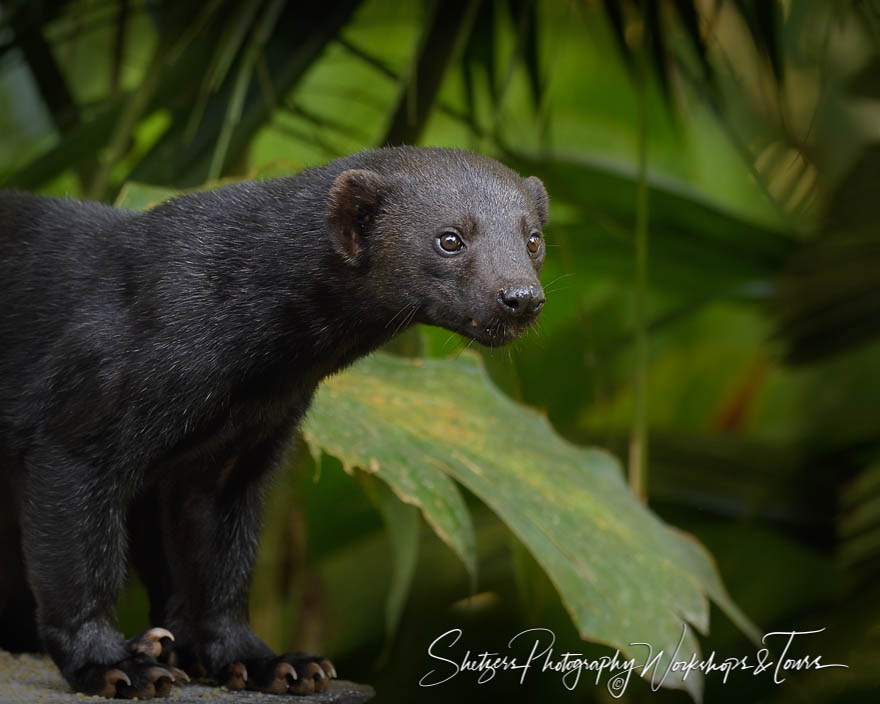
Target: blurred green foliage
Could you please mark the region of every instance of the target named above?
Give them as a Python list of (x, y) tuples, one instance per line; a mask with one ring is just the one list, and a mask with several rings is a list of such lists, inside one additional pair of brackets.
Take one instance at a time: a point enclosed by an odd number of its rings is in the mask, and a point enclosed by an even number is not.
[[(706, 677), (704, 698), (709, 702), (870, 701), (880, 687), (880, 612), (875, 587), (880, 561), (880, 216), (877, 209), (880, 124), (880, 6), (875, 0), (635, 0), (329, 1), (321, 3), (213, 0), (198, 3), (127, 0), (5, 1), (0, 4), (0, 185), (146, 206), (168, 192), (224, 179), (279, 176), (362, 148), (404, 142), (474, 148), (545, 180), (553, 203), (544, 281), (549, 299), (538, 330), (509, 350), (479, 351), (495, 384), (514, 400), (543, 411), (557, 433), (575, 444), (604, 446), (626, 459), (635, 415), (643, 408), (650, 439), (646, 480), (648, 505), (659, 517), (696, 535), (710, 549), (730, 594), (762, 631), (828, 629), (809, 642), (809, 651), (850, 667), (794, 674), (781, 686), (768, 677)], [(273, 488), (254, 587), (253, 622), (272, 646), (331, 653), (345, 676), (375, 683), (381, 701), (481, 700), (490, 695), (525, 701), (611, 701), (589, 678), (569, 693), (556, 676), (504, 677), (481, 686), (464, 674), (440, 688), (418, 689), (418, 680), (430, 667), (426, 646), (449, 627), (463, 627), (468, 648), (501, 650), (524, 627), (554, 628), (560, 646), (599, 656), (608, 648), (582, 642), (540, 560), (473, 486), (459, 489), (473, 524), (477, 585), (452, 551), (379, 484), (324, 454), (316, 464), (303, 445)], [(752, 654), (755, 648), (732, 623), (715, 611), (701, 650), (731, 657)], [(448, 332), (419, 330), (395, 349), (428, 357), (457, 357), (463, 344)], [(144, 597), (134, 584), (119, 610), (123, 627), (133, 632), (145, 618)], [(640, 216), (647, 223), (647, 284), (636, 286), (635, 229)], [(626, 701), (687, 700), (686, 694), (631, 684)], [(638, 550), (617, 554), (621, 567), (638, 558)], [(589, 564), (592, 546), (586, 539), (577, 553)], [(639, 337), (647, 341), (645, 357), (633, 353)]]

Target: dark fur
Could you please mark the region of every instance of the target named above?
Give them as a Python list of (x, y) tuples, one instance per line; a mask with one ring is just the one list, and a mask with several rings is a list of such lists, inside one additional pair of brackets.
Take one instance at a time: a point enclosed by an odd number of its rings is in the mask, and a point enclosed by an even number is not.
[[(514, 338), (536, 317), (544, 298), (537, 280), (545, 250), (530, 255), (525, 240), (547, 220), (547, 196), (538, 179), (523, 179), (490, 158), (454, 150), (400, 148), (364, 152), (285, 179), (245, 183), (179, 197), (140, 214), (92, 203), (0, 191), (0, 486), (3, 515), (0, 524), (0, 637), (4, 645), (26, 647), (35, 641), (22, 630), (30, 597), (18, 575), (23, 552), (28, 582), (36, 601), (40, 637), (68, 681), (77, 689), (96, 692), (102, 670), (131, 656), (114, 625), (114, 606), (131, 559), (149, 589), (152, 622), (174, 631), (178, 648), (191, 651), (215, 678), (233, 663), (273, 655), (247, 626), (248, 585), (260, 528), (261, 495), (274, 465), (309, 405), (318, 382), (380, 345), (414, 321), (441, 325), (493, 346)], [(448, 225), (459, 228), (466, 250), (450, 257), (437, 250), (436, 238)], [(518, 310), (501, 300), (502, 291), (530, 292)]]

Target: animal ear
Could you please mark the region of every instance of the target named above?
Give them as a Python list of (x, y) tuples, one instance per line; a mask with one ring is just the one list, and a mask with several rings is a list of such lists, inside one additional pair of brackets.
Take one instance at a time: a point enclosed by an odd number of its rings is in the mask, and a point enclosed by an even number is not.
[(541, 180), (534, 176), (524, 179), (524, 183), (531, 196), (541, 223), (541, 225), (545, 225), (549, 217), (549, 197), (545, 187)]
[(365, 247), (365, 236), (379, 208), (385, 184), (383, 178), (373, 171), (360, 169), (351, 169), (338, 174), (329, 192), (329, 207), (327, 222), (335, 247), (347, 263), (354, 265), (359, 263)]

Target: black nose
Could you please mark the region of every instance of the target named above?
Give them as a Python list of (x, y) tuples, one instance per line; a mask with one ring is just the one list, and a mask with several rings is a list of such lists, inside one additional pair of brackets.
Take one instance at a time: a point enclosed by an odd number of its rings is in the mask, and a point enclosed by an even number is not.
[(501, 288), (498, 293), (497, 300), (500, 307), (506, 314), (516, 317), (526, 317), (538, 314), (545, 302), (545, 296), (541, 287), (536, 285), (512, 285)]

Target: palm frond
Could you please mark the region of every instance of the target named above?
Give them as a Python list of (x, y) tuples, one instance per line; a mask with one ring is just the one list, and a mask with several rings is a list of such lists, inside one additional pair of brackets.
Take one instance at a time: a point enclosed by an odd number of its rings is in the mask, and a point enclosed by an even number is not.
[(434, 4), (432, 17), (425, 23), (423, 33), (409, 71), (401, 85), (397, 100), (390, 113), (382, 144), (410, 144), (418, 142), (447, 72), (457, 61), (471, 33), (482, 0), (448, 0)]
[(789, 361), (797, 363), (810, 362), (845, 351), (869, 341), (880, 334), (880, 224), (877, 217), (876, 200), (880, 187), (880, 144), (867, 148), (835, 190), (820, 234), (804, 245), (778, 279), (772, 306), (777, 322), (777, 336), (787, 341)]

